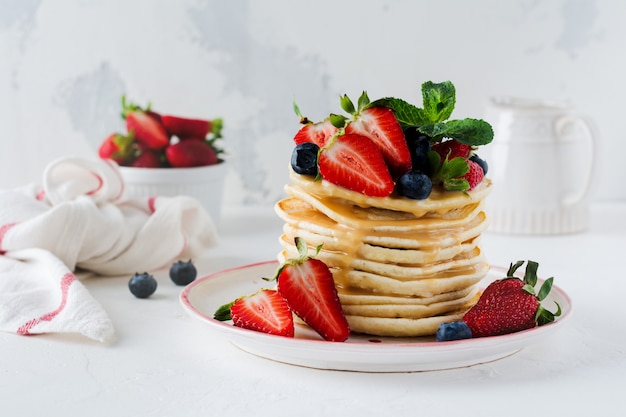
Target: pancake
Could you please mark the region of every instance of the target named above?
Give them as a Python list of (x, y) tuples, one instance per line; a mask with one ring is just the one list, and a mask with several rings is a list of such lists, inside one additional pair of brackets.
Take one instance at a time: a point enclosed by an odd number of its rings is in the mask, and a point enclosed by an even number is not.
[(413, 200), (393, 195), (386, 197), (370, 197), (332, 184), (326, 181), (300, 175), (290, 171), (291, 183), (285, 186), (287, 196), (275, 205), (276, 214), (285, 222), (280, 240), (282, 251), (277, 255), (280, 261), (299, 256), (293, 240), (298, 236), (306, 241), (312, 254), (321, 245), (317, 258), (326, 263), (331, 269), (340, 300), (352, 331), (374, 335), (399, 337), (433, 335), (440, 323), (459, 319), (477, 301), (479, 292), (476, 284), (486, 276), (489, 267), (480, 247), (480, 236), (487, 226), (484, 210), (484, 200), (491, 190), (491, 181), (486, 179), (470, 192), (446, 192), (434, 189), (430, 197), (424, 200)]

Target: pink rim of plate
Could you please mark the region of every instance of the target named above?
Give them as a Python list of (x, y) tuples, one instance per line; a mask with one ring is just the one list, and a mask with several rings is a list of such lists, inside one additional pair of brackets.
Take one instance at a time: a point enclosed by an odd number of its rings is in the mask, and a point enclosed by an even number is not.
[[(212, 273), (196, 280), (184, 288), (180, 295), (181, 302), (194, 316), (225, 331), (236, 333), (241, 336), (248, 336), (256, 338), (268, 338), (274, 340), (278, 338), (283, 342), (293, 343), (295, 348), (299, 343), (303, 346), (313, 344), (332, 345), (338, 349), (348, 349), (356, 347), (367, 349), (371, 348), (376, 350), (387, 349), (408, 348), (412, 349), (421, 348), (444, 348), (448, 349), (458, 347), (468, 348), (472, 345), (478, 346), (487, 342), (491, 345), (504, 344), (514, 340), (523, 338), (529, 333), (549, 332), (553, 326), (562, 324), (571, 317), (573, 311), (571, 299), (564, 291), (554, 284), (551, 292), (556, 293), (567, 303), (567, 308), (561, 316), (557, 317), (555, 322), (523, 331), (504, 335), (444, 342), (430, 341), (424, 341), (417, 337), (415, 342), (383, 343), (375, 343), (371, 340), (382, 339), (389, 340), (394, 338), (363, 335), (358, 335), (370, 339), (355, 341), (348, 339), (345, 343), (330, 342), (323, 340), (300, 338), (287, 338), (263, 333), (237, 327), (228, 322), (221, 322), (198, 310), (189, 300), (189, 294), (194, 288), (202, 285), (209, 281), (230, 273), (274, 264), (278, 266), (277, 260), (270, 260), (234, 267)], [(491, 266), (491, 270), (506, 272), (507, 268), (496, 266)], [(233, 300), (224, 300), (224, 304), (228, 302)]]

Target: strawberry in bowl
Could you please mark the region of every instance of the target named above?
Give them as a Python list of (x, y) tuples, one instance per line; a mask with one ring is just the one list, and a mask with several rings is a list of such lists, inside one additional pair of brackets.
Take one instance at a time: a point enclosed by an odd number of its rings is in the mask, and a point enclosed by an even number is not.
[(223, 150), (219, 145), (222, 135), (223, 122), (220, 118), (204, 119), (177, 116), (154, 111), (150, 105), (143, 107), (128, 101), (123, 96), (121, 116), (125, 123), (126, 131), (113, 133), (106, 137), (98, 149), (98, 157), (114, 161), (118, 165), (125, 183), (126, 195), (131, 198), (188, 195), (200, 200), (215, 222), (221, 217), (221, 207), (224, 179), (227, 172), (227, 166), (222, 158)]

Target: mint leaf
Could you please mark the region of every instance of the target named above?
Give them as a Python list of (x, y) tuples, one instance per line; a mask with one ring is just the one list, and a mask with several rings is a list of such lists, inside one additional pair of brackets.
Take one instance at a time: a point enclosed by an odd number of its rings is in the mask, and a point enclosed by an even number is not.
[(444, 122), (433, 123), (421, 126), (417, 129), (422, 133), (431, 137), (433, 142), (437, 142), (441, 140), (445, 137), (454, 139), (462, 143), (472, 146), (478, 146), (490, 143), (493, 139), (493, 131), (491, 125), (483, 120), (466, 118), (462, 120), (452, 120)]
[(431, 123), (418, 127), (418, 131), (428, 136), (433, 139), (432, 142), (437, 142), (441, 140), (445, 136), (447, 136), (448, 130), (447, 124), (444, 122), (437, 123)]
[(431, 123), (435, 123), (443, 121), (450, 117), (455, 107), (455, 87), (449, 80), (441, 83), (434, 83), (429, 81), (422, 84), (423, 107), (425, 115)]
[(409, 126), (429, 124), (431, 123), (426, 116), (423, 109), (421, 109), (399, 98), (387, 97), (386, 98), (382, 98), (370, 103), (367, 107), (380, 107), (382, 106), (390, 108), (393, 110), (397, 119), (403, 128)]
[(477, 146), (489, 144), (493, 139), (493, 130), (490, 124), (483, 120), (467, 118), (462, 120), (451, 120), (446, 123), (446, 131), (445, 135), (448, 137), (453, 138), (459, 142), (472, 146)]

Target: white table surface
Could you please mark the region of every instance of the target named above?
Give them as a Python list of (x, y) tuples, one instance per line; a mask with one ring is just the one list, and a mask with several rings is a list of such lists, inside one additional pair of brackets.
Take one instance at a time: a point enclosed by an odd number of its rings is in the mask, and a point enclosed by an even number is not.
[[(586, 233), (562, 236), (530, 237), (483, 234), (483, 247), (491, 264), (505, 266), (519, 258), (540, 261), (539, 273), (541, 277), (555, 276), (555, 283), (572, 297), (574, 314), (567, 325), (550, 337), (502, 360), (460, 369), (413, 373), (366, 373), (319, 370), (278, 363), (243, 352), (208, 330), (205, 324), (185, 312), (178, 300), (181, 289), (171, 282), (165, 270), (155, 272), (160, 287), (151, 299), (136, 300), (127, 289), (128, 277), (82, 277), (83, 283), (107, 310), (116, 328), (116, 341), (106, 345), (73, 335), (22, 336), (0, 332), (0, 416), (383, 416), (447, 416), (506, 415), (597, 416), (624, 415), (624, 395), (626, 388), (626, 271), (626, 205), (597, 204), (592, 209), (592, 228)], [(254, 262), (275, 259), (282, 224), (270, 208), (227, 208), (220, 229), (222, 243), (197, 262), (201, 275)]]

